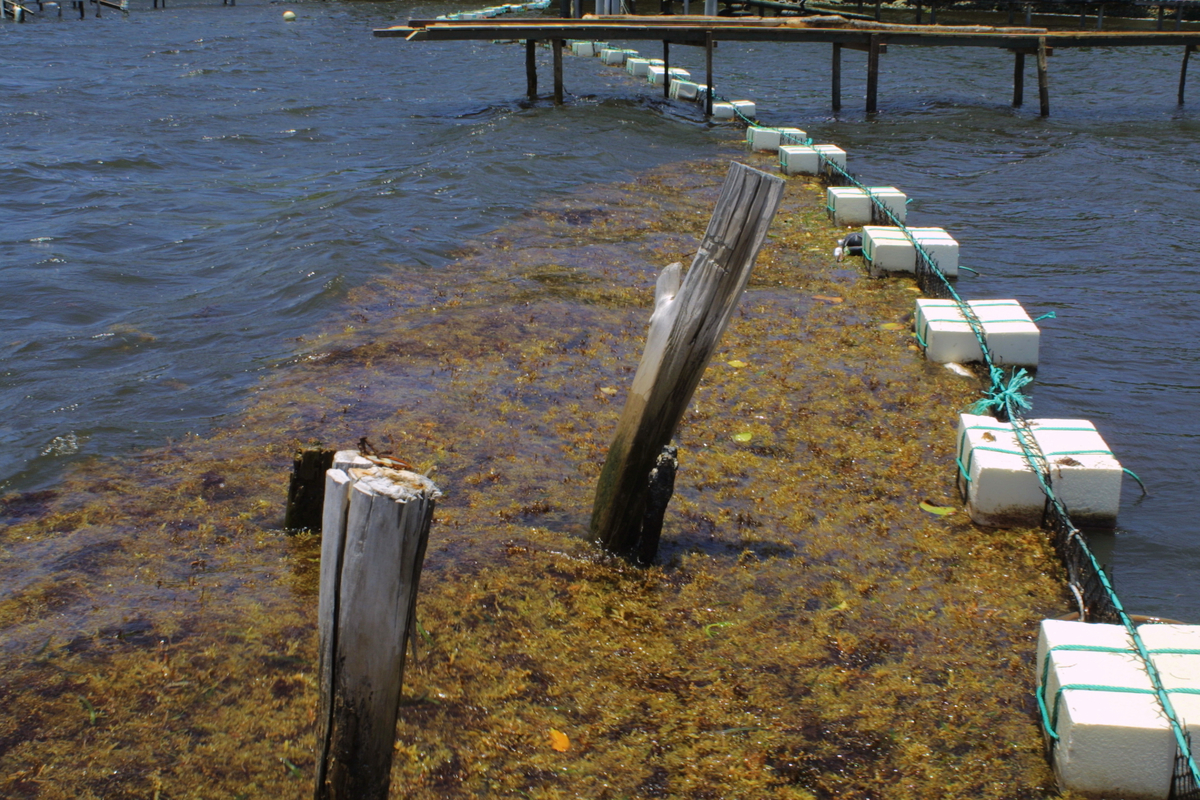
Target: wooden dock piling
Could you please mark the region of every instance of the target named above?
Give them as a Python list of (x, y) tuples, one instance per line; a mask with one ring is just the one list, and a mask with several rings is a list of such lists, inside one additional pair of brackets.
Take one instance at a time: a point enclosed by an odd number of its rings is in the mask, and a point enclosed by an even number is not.
[(671, 81), (670, 68), (670, 41), (664, 39), (662, 43), (663, 53), (664, 70), (663, 93), (664, 99), (669, 99), (670, 95), (670, 85)]
[(832, 46), (831, 83), (831, 92), (832, 110), (836, 112), (841, 110), (841, 56), (842, 44), (834, 42)]
[(708, 31), (705, 36), (706, 89), (705, 110), (706, 118), (711, 117), (712, 111), (714, 91), (713, 82), (713, 48), (714, 42), (712, 32)]
[(1183, 57), (1181, 65), (1177, 99), (1179, 105), (1183, 105), (1185, 98), (1185, 88), (1188, 64), (1194, 45), (1185, 45)]
[(387, 800), (406, 650), (415, 622), (415, 601), (435, 502), (441, 493), (424, 475), (377, 466), (347, 450), (335, 456), (335, 468), (328, 471), (324, 503), (318, 624), (319, 640), (317, 738), (314, 800)]
[(536, 102), (538, 83), (536, 63), (536, 40), (532, 39), (527, 39), (525, 43), (525, 60), (527, 84), (527, 96), (530, 102)]
[(651, 562), (657, 547), (657, 534), (647, 526), (647, 512), (650, 505), (650, 475), (678, 425), (744, 289), (759, 250), (782, 197), (783, 180), (738, 163), (732, 164), (693, 264), (684, 278), (678, 263), (666, 267), (657, 279), (655, 309), (650, 320), (645, 349), (597, 485), (590, 530), (593, 540), (610, 552), (643, 564)]
[(1050, 112), (1046, 38), (1044, 36), (1038, 38), (1037, 64), (1040, 106), (1040, 115), (1044, 117), (1049, 116)]
[(564, 40), (556, 38), (552, 40), (554, 90), (553, 101), (556, 105), (562, 105), (564, 102), (563, 79), (563, 61), (562, 57)]
[(1022, 51), (1014, 51), (1013, 97), (1012, 106), (1018, 108), (1023, 105), (1024, 76), (1025, 68), (1025, 53)]
[(866, 97), (866, 113), (875, 113), (877, 109), (877, 97), (880, 47), (880, 36), (872, 34), (869, 38), (868, 47), (868, 67)]

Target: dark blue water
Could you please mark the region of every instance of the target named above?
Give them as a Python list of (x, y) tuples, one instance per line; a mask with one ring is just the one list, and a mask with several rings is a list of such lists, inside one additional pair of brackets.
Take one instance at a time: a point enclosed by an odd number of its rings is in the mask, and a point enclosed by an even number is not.
[[(0, 493), (50, 486), (66, 464), (204, 431), (231, 413), (265, 375), (296, 356), (294, 340), (330, 318), (348, 289), (397, 268), (448, 269), (454, 247), (483, 236), (538, 202), (586, 184), (622, 178), (654, 166), (710, 154), (732, 133), (703, 126), (692, 107), (663, 105), (655, 90), (591, 59), (566, 58), (567, 107), (525, 106), (523, 49), (482, 43), (421, 44), (371, 38), (371, 28), (453, 10), (437, 3), (292, 4), (300, 19), (284, 24), (281, 5), (245, 2), (231, 8), (209, 0), (156, 11), (136, 2), (131, 13), (0, 26)], [(755, 99), (766, 122), (796, 125), (850, 150), (850, 168), (870, 182), (896, 185), (913, 197), (911, 220), (947, 228), (963, 245), (963, 262), (984, 274), (959, 282), (968, 297), (1018, 297), (1033, 313), (1055, 309), (1059, 319), (1045, 322), (1034, 415), (1093, 419), (1118, 455), (1151, 489), (1143, 500), (1129, 481), (1117, 537), (1098, 543), (1130, 610), (1200, 622), (1194, 576), (1200, 573), (1200, 527), (1191, 506), (1200, 468), (1200, 420), (1193, 411), (1200, 388), (1200, 270), (1194, 244), (1200, 237), (1200, 121), (1174, 104), (1179, 52), (1165, 49), (1059, 51), (1051, 61), (1052, 118), (1037, 118), (1035, 93), (1024, 110), (1010, 109), (1012, 59), (993, 51), (895, 48), (883, 57), (879, 115), (864, 116), (865, 55), (844, 54), (844, 111), (836, 119), (828, 110), (828, 47), (721, 44), (716, 84), (727, 95)], [(672, 64), (698, 69), (703, 51), (675, 47)], [(946, 409), (948, 435), (957, 409)]]

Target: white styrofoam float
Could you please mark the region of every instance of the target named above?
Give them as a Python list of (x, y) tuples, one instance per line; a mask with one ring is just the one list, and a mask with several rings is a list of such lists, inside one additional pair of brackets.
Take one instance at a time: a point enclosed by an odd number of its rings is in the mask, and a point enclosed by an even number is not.
[(880, 203), (902, 224), (906, 218), (907, 196), (894, 187), (869, 187), (865, 189), (854, 187), (831, 186), (827, 190), (827, 209), (834, 224), (841, 226), (870, 224), (883, 216), (876, 211), (872, 198)]
[(612, 66), (624, 66), (628, 58), (637, 57), (637, 50), (610, 48), (601, 49), (600, 56), (604, 64)]
[(822, 157), (836, 164), (844, 169), (846, 162), (846, 152), (835, 145), (818, 144), (816, 145), (787, 145), (779, 149), (780, 169), (784, 174), (791, 175), (801, 174), (810, 175), (820, 174), (822, 170)]
[(651, 59), (636, 57), (632, 57), (626, 59), (626, 66), (627, 72), (635, 77), (647, 77), (650, 66), (662, 66), (664, 62), (660, 59)]
[[(743, 116), (753, 119), (756, 115), (756, 107), (753, 101), (730, 101), (728, 102), (714, 102), (712, 108), (712, 117), (719, 120), (724, 119), (736, 119), (739, 113)], [(701, 90), (707, 93), (707, 86), (701, 85)]]
[(693, 82), (679, 79), (672, 79), (669, 89), (669, 95), (672, 99), (689, 100), (695, 100), (699, 94), (699, 85)]
[(917, 242), (934, 261), (940, 270), (948, 276), (958, 274), (959, 243), (943, 229), (935, 227), (910, 227), (909, 231)]
[[(984, 337), (994, 363), (998, 365), (1032, 367), (1038, 364), (1040, 330), (1017, 300), (1012, 299), (967, 301), (969, 306), (982, 326)], [(939, 363), (965, 363), (983, 361), (983, 355), (977, 336), (956, 302), (948, 299), (917, 299), (914, 328), (924, 345), (927, 359)]]
[(644, 77), (649, 65), (649, 59), (638, 57), (629, 57), (624, 61), (626, 70), (629, 74), (638, 77)]
[(594, 57), (600, 55), (601, 51), (607, 48), (607, 43), (603, 42), (585, 41), (576, 41), (571, 43), (571, 50), (574, 55), (584, 57)]
[[(667, 70), (664, 66), (652, 65), (648, 67), (647, 76), (649, 83), (656, 85), (661, 85), (665, 82)], [(691, 77), (690, 72), (680, 68), (670, 68), (670, 78), (686, 79)]]
[[(1035, 526), (1041, 523), (1046, 500), (1037, 477), (1028, 463), (1011, 424), (986, 416), (960, 414), (957, 435), (958, 484), (967, 500), (966, 506), (971, 519), (978, 524), (997, 527)], [(1034, 440), (1046, 458), (1051, 488), (1064, 504), (1073, 522), (1080, 527), (1106, 529), (1115, 527), (1119, 508), (1123, 469), (1091, 422), (1084, 420), (1038, 419), (1028, 421)]]
[[(1038, 697), (1058, 738), (1052, 748), (1052, 760), (1060, 788), (1091, 797), (1130, 800), (1168, 800), (1177, 745), (1170, 725), (1154, 693), (1151, 679), (1124, 626), (1044, 619), (1039, 635), (1036, 674)], [(1156, 649), (1200, 650), (1200, 626), (1148, 623), (1137, 628), (1179, 719), (1195, 740), (1200, 740), (1200, 696), (1170, 691), (1171, 689), (1200, 689), (1200, 655), (1155, 653)]]
[(746, 129), (746, 143), (751, 150), (773, 152), (779, 150), (781, 146), (792, 142), (805, 140), (807, 136), (806, 132), (800, 129), (789, 127), (775, 128), (752, 125)]
[[(917, 261), (915, 246), (902, 229), (894, 226), (863, 226), (863, 254), (871, 264), (872, 272), (915, 272)], [(941, 228), (908, 228), (908, 232), (916, 240), (935, 262), (939, 269), (948, 277), (958, 276), (958, 243)]]

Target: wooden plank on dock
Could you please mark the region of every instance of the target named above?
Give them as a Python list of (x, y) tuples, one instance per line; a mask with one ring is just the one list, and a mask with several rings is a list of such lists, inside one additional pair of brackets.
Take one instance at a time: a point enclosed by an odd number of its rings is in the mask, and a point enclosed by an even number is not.
[(412, 37), (418, 41), (487, 40), (497, 39), (537, 39), (652, 40), (703, 46), (709, 32), (715, 40), (832, 43), (868, 48), (872, 34), (886, 34), (887, 45), (917, 46), (992, 47), (1036, 53), (1039, 38), (1045, 38), (1047, 48), (1158, 46), (1200, 45), (1200, 32), (1104, 31), (1015, 32), (1001, 28), (985, 32), (973, 29), (902, 25), (878, 27), (799, 28), (780, 25), (778, 17), (751, 23), (675, 16), (659, 18), (639, 17), (542, 21), (525, 19), (451, 22), (412, 20), (409, 25), (378, 29), (373, 32), (376, 37)]

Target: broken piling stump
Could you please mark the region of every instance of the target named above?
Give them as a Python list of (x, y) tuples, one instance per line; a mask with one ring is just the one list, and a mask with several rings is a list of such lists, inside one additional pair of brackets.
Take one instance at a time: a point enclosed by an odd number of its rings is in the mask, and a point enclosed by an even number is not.
[(337, 453), (325, 483), (319, 605), (319, 699), (317, 733), (315, 800), (387, 800), (397, 717), (403, 678), (406, 646), (415, 626), (415, 602), (435, 502), (441, 493), (425, 475), (380, 466), (350, 450)]

